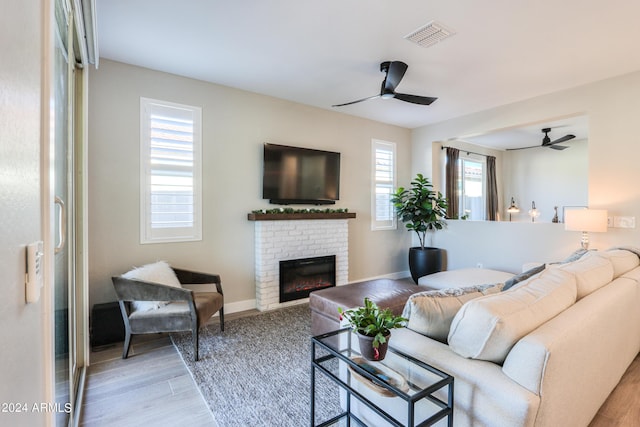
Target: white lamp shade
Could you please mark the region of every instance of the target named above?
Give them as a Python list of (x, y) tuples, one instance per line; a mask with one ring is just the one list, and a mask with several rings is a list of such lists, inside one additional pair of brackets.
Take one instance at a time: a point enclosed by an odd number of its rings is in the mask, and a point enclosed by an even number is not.
[(589, 209), (573, 209), (565, 211), (565, 230), (571, 231), (594, 232), (607, 232), (607, 210)]

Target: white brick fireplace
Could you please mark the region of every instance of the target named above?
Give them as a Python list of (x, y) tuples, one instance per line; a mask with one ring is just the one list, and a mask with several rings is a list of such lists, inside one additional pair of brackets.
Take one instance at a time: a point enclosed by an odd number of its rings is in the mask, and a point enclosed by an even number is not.
[(280, 261), (331, 255), (336, 255), (336, 286), (347, 284), (348, 278), (348, 219), (306, 219), (304, 220), (255, 220), (255, 260), (256, 308), (261, 311), (268, 310), (305, 301), (305, 299), (283, 303), (279, 303), (279, 265)]

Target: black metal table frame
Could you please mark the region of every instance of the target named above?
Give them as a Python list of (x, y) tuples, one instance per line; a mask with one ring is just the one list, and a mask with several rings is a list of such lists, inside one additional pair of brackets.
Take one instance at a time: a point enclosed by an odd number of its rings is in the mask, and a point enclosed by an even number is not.
[[(408, 427), (420, 427), (433, 425), (444, 417), (448, 417), (448, 426), (453, 427), (454, 378), (448, 374), (433, 367), (404, 353), (390, 347), (387, 351), (392, 352), (414, 364), (443, 378), (430, 386), (410, 396), (390, 384), (379, 379), (337, 350), (322, 342), (321, 340), (351, 331), (351, 327), (312, 337), (311, 344), (311, 374), (310, 419), (311, 427), (321, 427), (330, 426), (342, 418), (346, 418), (349, 427), (352, 418), (363, 427), (367, 425), (351, 412), (351, 397), (354, 397), (394, 426), (403, 427), (401, 423), (381, 408), (371, 402), (367, 398), (321, 364), (328, 360), (337, 358), (345, 362), (347, 366), (374, 383), (387, 389), (407, 402), (408, 410)], [(317, 425), (315, 423), (315, 381), (316, 369), (318, 369), (339, 386), (345, 390), (347, 394), (345, 411), (336, 416)], [(426, 399), (434, 403), (442, 409), (417, 425), (414, 418), (415, 404), (422, 399)], [(443, 401), (432, 394), (446, 386), (448, 387), (448, 402)], [(316, 351), (319, 346), (329, 353), (316, 359)], [(348, 332), (348, 349), (357, 354), (351, 347), (352, 334)]]

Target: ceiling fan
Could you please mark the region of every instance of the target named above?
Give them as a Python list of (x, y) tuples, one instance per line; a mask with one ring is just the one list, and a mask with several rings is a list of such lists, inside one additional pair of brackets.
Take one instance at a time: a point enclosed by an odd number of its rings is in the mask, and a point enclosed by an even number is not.
[(395, 90), (402, 79), (408, 67), (408, 65), (400, 61), (388, 61), (380, 63), (380, 71), (386, 74), (381, 86), (380, 94), (350, 102), (334, 105), (331, 107), (339, 107), (353, 104), (377, 98), (387, 99), (394, 98), (403, 101), (423, 105), (429, 105), (437, 99), (436, 97), (428, 97), (408, 94), (398, 93)]
[(575, 135), (569, 134), (552, 141), (548, 135), (552, 128), (543, 128), (542, 131), (545, 135), (543, 138), (541, 145), (527, 147), (513, 148), (507, 149), (507, 151), (527, 149), (541, 147), (545, 147), (557, 150), (563, 150), (570, 147), (566, 146), (561, 146), (556, 144), (565, 142), (575, 138)]

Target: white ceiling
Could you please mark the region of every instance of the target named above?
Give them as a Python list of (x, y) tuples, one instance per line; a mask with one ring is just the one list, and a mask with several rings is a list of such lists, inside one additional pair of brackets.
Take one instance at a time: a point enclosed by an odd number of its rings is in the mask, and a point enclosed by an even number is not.
[[(640, 70), (640, 56), (637, 45), (640, 40), (640, 1), (548, 0), (526, 1), (502, 0), (404, 0), (400, 1), (374, 0), (97, 0), (99, 53), (101, 57), (267, 95), (409, 128), (413, 128), (634, 71)], [(379, 70), (380, 61), (401, 60), (410, 66), (397, 92), (440, 97), (430, 106), (415, 105), (396, 100), (377, 99), (341, 108), (330, 106), (378, 94), (384, 76)], [(456, 31), (455, 35), (429, 48), (421, 47), (402, 38), (433, 19)], [(535, 126), (541, 140), (543, 123)]]
[[(480, 146), (501, 150), (529, 147), (541, 147), (543, 139), (545, 135), (542, 131), (543, 128), (550, 128), (549, 137), (552, 142), (566, 135), (570, 134), (575, 136), (575, 141), (588, 139), (588, 116), (581, 115), (567, 118), (519, 126), (519, 127), (494, 130), (488, 133), (473, 135), (463, 135), (454, 139)], [(558, 145), (570, 147), (572, 140)]]

